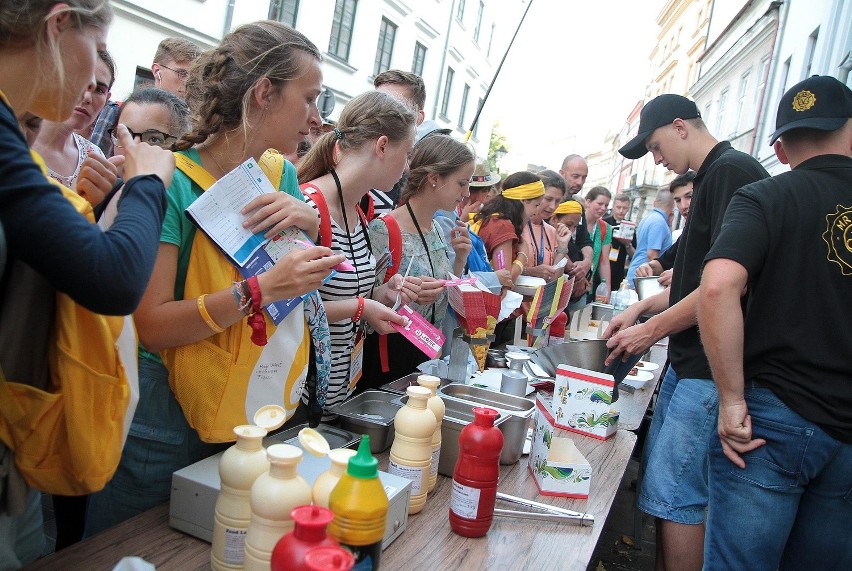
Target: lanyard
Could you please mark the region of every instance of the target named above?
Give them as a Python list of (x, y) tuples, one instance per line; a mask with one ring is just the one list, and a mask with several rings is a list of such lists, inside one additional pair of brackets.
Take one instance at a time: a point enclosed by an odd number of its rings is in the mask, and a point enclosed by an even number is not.
[(544, 227), (544, 223), (542, 220), (539, 243), (536, 246), (532, 222), (528, 220), (528, 226), (536, 253), (537, 265), (543, 265), (545, 251), (544, 246), (544, 241), (546, 237), (548, 247), (551, 246), (550, 240), (546, 235)]
[[(426, 253), (429, 263), (432, 277), (435, 277), (435, 272), (428, 246), (423, 233), (409, 202), (406, 202), (406, 207), (420, 238), (422, 244)], [(432, 314), (431, 323), (435, 324), (435, 303), (431, 304)]]
[[(338, 176), (335, 170), (331, 168), (330, 172), (336, 185), (340, 208), (346, 232), (349, 249), (356, 276), (356, 292), (359, 296), (361, 287), (358, 262), (354, 251), (354, 247), (343, 199), (343, 195), (342, 186)], [(370, 248), (367, 230), (362, 223), (362, 230), (365, 234), (368, 246)], [(353, 329), (357, 329), (357, 324), (353, 321)], [(368, 297), (372, 296), (372, 289)]]

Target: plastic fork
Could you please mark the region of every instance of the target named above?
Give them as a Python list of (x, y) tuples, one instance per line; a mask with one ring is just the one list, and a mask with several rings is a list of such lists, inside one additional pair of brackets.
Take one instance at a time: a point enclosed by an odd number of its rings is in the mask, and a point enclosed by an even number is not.
[(410, 260), (399, 289), (396, 298), (395, 302), (392, 308), (395, 311), (397, 311), (401, 304), (401, 297), (403, 286), (404, 288), (405, 281), (409, 275), (409, 274), (413, 260), (413, 256)]

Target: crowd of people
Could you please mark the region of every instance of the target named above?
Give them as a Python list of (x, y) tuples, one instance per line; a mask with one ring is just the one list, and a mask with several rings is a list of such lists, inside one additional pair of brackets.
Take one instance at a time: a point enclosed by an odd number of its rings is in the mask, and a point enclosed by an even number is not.
[[(584, 157), (569, 153), (558, 169), (501, 175), (435, 121), (423, 121), (427, 86), (416, 74), (394, 69), (376, 75), (373, 90), (351, 98), (333, 124), (322, 121), (315, 103), (322, 89), (321, 51), (298, 30), (267, 20), (239, 26), (208, 52), (178, 37), (162, 41), (152, 62), (153, 87), (140, 88), (119, 102), (110, 100), (116, 70), (105, 41), (112, 14), (108, 0), (23, 0), (0, 6), (0, 220), (3, 229), (0, 340), (0, 569), (16, 569), (44, 553), (39, 491), (51, 492), (55, 502), (58, 550), (170, 499), (172, 472), (220, 451), (233, 440), (232, 427), (250, 420), (261, 404), (285, 403), (290, 425), (333, 420), (332, 408), (354, 394), (412, 373), (428, 358), (394, 329), (407, 321), (396, 309), (403, 303), (446, 332), (455, 322), (444, 281), (473, 273), (497, 294), (512, 288), (520, 276), (573, 278), (570, 310), (590, 302), (599, 283), (614, 292), (624, 278), (658, 275), (668, 289), (614, 316), (606, 332), (612, 360), (641, 352), (668, 336), (670, 358), (646, 444), (639, 508), (658, 518), (658, 567), (666, 569), (796, 568), (811, 560), (833, 568), (852, 562), (852, 536), (844, 529), (852, 514), (852, 395), (843, 357), (851, 347), (849, 281), (852, 271), (848, 192), (852, 169), (852, 93), (834, 78), (816, 76), (792, 88), (781, 100), (773, 143), (780, 159), (794, 170), (772, 178), (755, 159), (712, 137), (692, 100), (668, 93), (646, 103), (637, 136), (619, 151), (631, 160), (648, 153), (679, 176), (656, 195), (633, 240), (613, 235), (630, 210), (631, 197), (596, 186), (581, 196), (589, 171)], [(270, 239), (295, 226), (317, 245), (293, 250), (266, 271), (246, 278), (184, 212), (203, 192), (247, 160), (257, 161), (277, 190), (253, 199), (242, 210), (244, 228)], [(24, 460), (39, 454), (32, 433), (80, 446), (95, 438), (61, 416), (82, 396), (68, 357), (104, 360), (103, 378), (128, 388), (115, 401), (124, 414), (101, 415), (88, 425), (113, 427), (118, 437), (97, 481), (72, 462), (45, 475)], [(93, 334), (119, 348), (121, 327), (85, 328), (67, 312), (85, 312), (94, 319), (132, 319), (131, 354), (90, 349)], [(58, 420), (53, 432), (32, 423), (20, 431), (36, 394), (54, 394)], [(277, 325), (262, 308), (292, 298), (302, 300)], [(671, 220), (676, 206), (688, 224), (673, 245)], [(778, 310), (808, 283), (796, 312)], [(252, 372), (261, 366), (269, 381), (260, 388)]]

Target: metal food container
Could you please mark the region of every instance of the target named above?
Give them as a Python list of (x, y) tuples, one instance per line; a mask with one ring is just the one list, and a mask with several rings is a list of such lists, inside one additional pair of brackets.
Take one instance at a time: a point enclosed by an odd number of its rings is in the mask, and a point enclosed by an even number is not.
[[(330, 449), (343, 448), (356, 448), (360, 440), (360, 432), (356, 433), (326, 424), (319, 423), (314, 429), (322, 435), (329, 444)], [(281, 443), (290, 444), (301, 447), (298, 438), (299, 431), (310, 426), (306, 423), (304, 423), (267, 436), (264, 440), (264, 445), (268, 447), (269, 445)]]
[[(445, 413), (441, 427), (442, 440), (438, 471), (441, 474), (452, 478), (455, 465), (457, 461), (459, 452), (459, 436), (462, 429), (474, 420), (473, 408), (478, 405), (469, 402), (451, 398), (443, 398), (445, 406)], [(498, 415), (493, 423), (500, 428), (510, 417), (498, 409)]]
[[(417, 382), (418, 377), (425, 373), (415, 372), (401, 378), (381, 386), (380, 390), (400, 395), (405, 395), (406, 391), (409, 386), (419, 386)], [(450, 379), (440, 378), (441, 382), (439, 386), (444, 386), (452, 382)]]
[(391, 446), (394, 435), (394, 419), (397, 412), (401, 407), (398, 395), (384, 391), (374, 390), (367, 390), (338, 405), (329, 407), (329, 412), (340, 415), (341, 428), (359, 434), (368, 434), (370, 438), (370, 451), (374, 454), (379, 454)]
[(609, 352), (606, 344), (608, 340), (588, 340), (572, 341), (540, 348), (532, 354), (531, 360), (538, 365), (550, 376), (555, 376), (557, 367), (562, 364), (600, 372), (604, 372), (604, 362)]
[(535, 404), (532, 400), (482, 388), (456, 383), (439, 388), (438, 393), (444, 400), (445, 404), (450, 400), (460, 400), (475, 406), (483, 406), (495, 409), (507, 418), (499, 427), (504, 437), (504, 444), (499, 463), (506, 465), (515, 463), (521, 458), (530, 420), (535, 410)]
[(659, 293), (666, 288), (659, 283), (659, 276), (647, 276), (645, 277), (635, 277), (634, 280), (636, 287), (636, 289), (639, 300), (643, 300)]

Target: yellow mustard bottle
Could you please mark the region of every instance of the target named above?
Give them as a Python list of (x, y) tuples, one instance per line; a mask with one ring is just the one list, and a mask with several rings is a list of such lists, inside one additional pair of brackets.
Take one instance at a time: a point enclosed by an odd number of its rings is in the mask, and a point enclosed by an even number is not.
[(433, 412), (437, 422), (436, 428), (433, 434), (431, 443), (432, 447), (432, 452), (427, 492), (432, 492), (436, 484), (439, 464), (442, 438), (442, 422), (445, 412), (445, 405), (441, 397), (437, 395), (437, 390), (440, 384), (440, 378), (430, 375), (419, 375), (416, 383), (431, 390), (431, 395), (427, 402), (427, 408)]
[(355, 571), (377, 571), (379, 567), (389, 502), (383, 486), (378, 476), (378, 460), (370, 454), (369, 435), (363, 435), (356, 455), (349, 460), (347, 470), (329, 495), (329, 507), (335, 516), (328, 528), (328, 533), (355, 556)]
[(268, 434), (264, 428), (250, 425), (240, 425), (233, 430), (237, 438), (235, 445), (224, 452), (219, 463), (219, 471), (221, 484), (220, 493), (216, 501), (211, 555), (211, 570), (216, 571), (235, 571), (243, 569), (245, 546), (245, 537), (251, 518), (250, 493), (252, 485), (259, 476), (269, 470), (269, 461), (261, 440)]
[(266, 448), (270, 466), (269, 472), (259, 476), (251, 488), (250, 501), (252, 514), (245, 540), (245, 557), (243, 570), (248, 571), (269, 571), (272, 551), (280, 538), (295, 527), (290, 514), (294, 507), (311, 504), (311, 486), (297, 473), (297, 467), (302, 458), (303, 453), (300, 448), (287, 444), (276, 444)]

